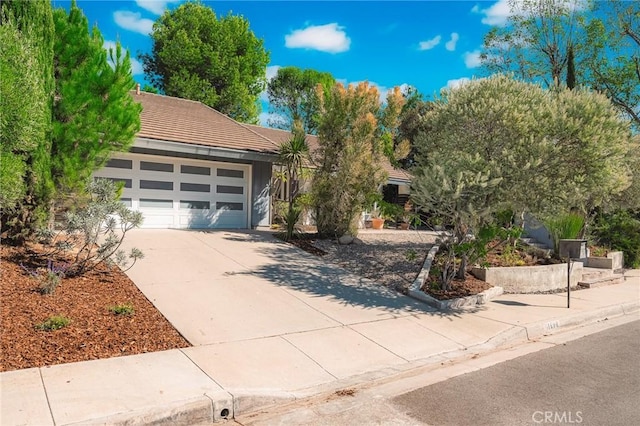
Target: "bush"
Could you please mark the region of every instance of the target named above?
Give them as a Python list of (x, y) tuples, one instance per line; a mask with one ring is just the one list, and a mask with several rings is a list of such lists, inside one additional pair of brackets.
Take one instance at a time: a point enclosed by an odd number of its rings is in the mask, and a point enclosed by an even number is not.
[(39, 291), (43, 294), (52, 294), (59, 285), (64, 277), (68, 266), (67, 264), (55, 264), (53, 261), (49, 260), (46, 267), (36, 269), (32, 270), (21, 264), (21, 267), (30, 275), (38, 281), (39, 285)]
[(65, 327), (71, 323), (70, 319), (64, 316), (60, 316), (56, 315), (57, 316), (52, 316), (48, 318), (43, 322), (36, 325), (35, 328), (42, 331), (51, 331), (60, 329)]
[(573, 213), (565, 215), (561, 215), (555, 218), (545, 221), (544, 224), (551, 236), (554, 246), (554, 251), (557, 255), (559, 252), (559, 241), (562, 239), (574, 239), (578, 237), (584, 226), (585, 221), (583, 216)]
[(78, 276), (96, 268), (102, 262), (117, 265), (125, 270), (130, 269), (138, 259), (143, 258), (143, 254), (138, 248), (132, 248), (128, 254), (120, 249), (127, 232), (142, 225), (143, 218), (140, 212), (130, 210), (118, 200), (118, 186), (109, 179), (97, 179), (88, 185), (87, 190), (89, 197), (88, 203), (74, 212), (67, 212), (60, 233), (54, 234), (47, 230), (42, 230), (40, 234), (42, 243), (51, 247), (50, 255), (61, 252), (68, 251), (74, 254), (74, 258), (69, 264), (65, 272), (68, 277)]
[(597, 217), (593, 233), (599, 245), (615, 250), (623, 251), (625, 267), (634, 268), (640, 268), (640, 219), (626, 210), (620, 210), (612, 213), (602, 214)]

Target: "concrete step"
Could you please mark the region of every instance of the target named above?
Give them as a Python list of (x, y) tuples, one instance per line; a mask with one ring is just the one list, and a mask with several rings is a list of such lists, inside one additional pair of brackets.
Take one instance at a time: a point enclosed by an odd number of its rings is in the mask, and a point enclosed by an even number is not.
[(623, 274), (613, 274), (610, 276), (605, 276), (598, 278), (588, 279), (586, 280), (584, 279), (578, 283), (579, 286), (585, 288), (593, 288), (623, 283), (625, 279)]
[(614, 274), (613, 270), (587, 267), (583, 267), (583, 275), (582, 280), (584, 281), (613, 276)]

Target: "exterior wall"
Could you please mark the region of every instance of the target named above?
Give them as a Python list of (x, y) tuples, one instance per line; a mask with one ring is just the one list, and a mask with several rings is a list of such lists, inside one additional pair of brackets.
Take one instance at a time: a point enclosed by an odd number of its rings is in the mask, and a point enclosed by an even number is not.
[(272, 173), (272, 163), (268, 162), (254, 161), (252, 164), (252, 180), (251, 184), (252, 188), (251, 199), (252, 206), (251, 227), (254, 228), (257, 226), (270, 226), (270, 188)]

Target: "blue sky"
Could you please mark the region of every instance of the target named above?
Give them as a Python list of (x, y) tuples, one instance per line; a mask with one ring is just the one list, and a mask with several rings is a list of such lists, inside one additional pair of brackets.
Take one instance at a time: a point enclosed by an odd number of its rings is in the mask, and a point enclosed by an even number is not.
[[(396, 85), (412, 85), (426, 96), (432, 96), (442, 88), (456, 84), (460, 81), (481, 74), (478, 57), (484, 34), (494, 25), (503, 25), (509, 13), (506, 0), (492, 1), (204, 1), (221, 17), (229, 12), (242, 15), (249, 20), (251, 28), (257, 36), (263, 39), (271, 58), (266, 76), (272, 76), (280, 66), (295, 66), (329, 72), (338, 80), (345, 83), (368, 81), (379, 86), (382, 92)], [(77, 0), (78, 6), (82, 9), (92, 25), (96, 24), (102, 33), (107, 46), (119, 40), (135, 59), (138, 52), (150, 52), (151, 40), (148, 35), (154, 22), (164, 10), (177, 7), (183, 0), (153, 0), (113, 1)], [(142, 84), (146, 83), (140, 62), (133, 60), (134, 79)], [(53, 0), (54, 7), (69, 7), (70, 1)], [(268, 107), (263, 101), (262, 122), (266, 122)]]

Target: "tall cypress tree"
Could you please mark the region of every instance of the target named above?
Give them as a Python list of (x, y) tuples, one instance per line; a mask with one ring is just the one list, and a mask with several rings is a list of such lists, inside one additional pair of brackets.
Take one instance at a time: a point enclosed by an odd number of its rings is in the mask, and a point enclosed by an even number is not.
[[(54, 190), (50, 174), (49, 160), (52, 106), (54, 81), (53, 76), (53, 50), (54, 28), (50, 1), (4, 0), (2, 4), (3, 46), (7, 54), (3, 50), (3, 91), (2, 95), (3, 117), (3, 137), (2, 141), (3, 163), (12, 165), (11, 174), (3, 174), (3, 201), (2, 230), (11, 241), (20, 242), (45, 220), (48, 214), (48, 205)], [(4, 197), (11, 189), (18, 197), (10, 202)], [(21, 95), (16, 106), (11, 106), (11, 100), (17, 95)], [(24, 60), (25, 51), (29, 58)]]
[(134, 87), (129, 54), (124, 52), (119, 44), (109, 52), (104, 51), (102, 35), (95, 26), (90, 32), (87, 18), (73, 1), (69, 13), (62, 9), (56, 9), (54, 13), (55, 35), (54, 51), (55, 59), (55, 101), (53, 109), (53, 142), (51, 151), (52, 173), (56, 188), (64, 195), (74, 194), (80, 191), (93, 172), (105, 163), (113, 151), (122, 151), (128, 149), (140, 127), (139, 115), (142, 107), (134, 101), (130, 92)]

